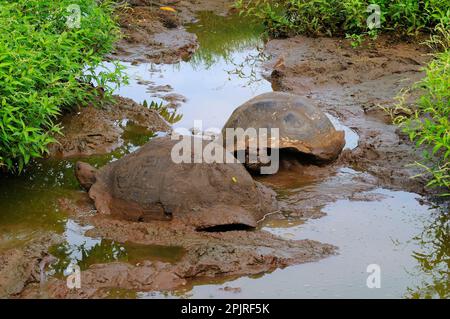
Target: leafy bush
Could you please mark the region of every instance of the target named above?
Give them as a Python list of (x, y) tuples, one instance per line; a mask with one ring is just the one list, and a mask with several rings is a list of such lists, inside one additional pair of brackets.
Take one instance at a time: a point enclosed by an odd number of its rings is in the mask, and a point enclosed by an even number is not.
[[(120, 81), (120, 71), (104, 72), (96, 75), (93, 70), (102, 60), (104, 55), (112, 50), (113, 44), (119, 36), (119, 29), (112, 17), (113, 10), (112, 1), (83, 0), (0, 0), (0, 23), (1, 27), (0, 38), (0, 165), (12, 171), (20, 171), (32, 158), (39, 157), (46, 152), (48, 144), (55, 141), (53, 136), (60, 131), (55, 121), (64, 108), (69, 108), (77, 104), (94, 100), (99, 91), (92, 88), (90, 81), (94, 80), (98, 83), (109, 81), (116, 82)], [(68, 9), (70, 5), (79, 5), (81, 12), (80, 28), (70, 28), (66, 22), (71, 14)]]
[(423, 31), (431, 30), (440, 22), (450, 22), (450, 10), (448, 0), (324, 0), (283, 0), (279, 1), (267, 0), (237, 0), (235, 6), (243, 12), (263, 19), (270, 34), (277, 36), (286, 36), (298, 34), (319, 35), (326, 35), (331, 36), (349, 34), (361, 34), (369, 31), (366, 21), (370, 14), (366, 10), (370, 4), (376, 4), (380, 6), (381, 12), (381, 24), (382, 30), (388, 30), (410, 35)]
[(445, 187), (450, 189), (450, 45), (450, 33), (448, 28), (441, 25), (436, 28), (441, 33), (433, 35), (428, 43), (433, 48), (444, 48), (443, 52), (437, 53), (435, 58), (426, 68), (426, 77), (417, 84), (417, 88), (423, 91), (422, 95), (418, 100), (414, 111), (404, 103), (402, 98), (393, 111), (393, 114), (406, 114), (394, 116), (394, 122), (402, 127), (404, 132), (408, 133), (411, 140), (416, 142), (417, 146), (425, 145), (430, 149), (424, 153), (427, 163), (416, 163), (433, 177), (427, 186), (438, 186)]

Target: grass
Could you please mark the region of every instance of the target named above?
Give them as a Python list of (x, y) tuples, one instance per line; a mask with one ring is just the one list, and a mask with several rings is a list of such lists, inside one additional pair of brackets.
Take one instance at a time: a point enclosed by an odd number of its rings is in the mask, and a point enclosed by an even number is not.
[[(119, 38), (119, 29), (113, 18), (113, 5), (112, 1), (80, 0), (22, 0), (10, 1), (0, 0), (0, 23), (2, 30), (0, 38), (0, 167), (15, 172), (20, 172), (27, 163), (33, 158), (41, 157), (47, 150), (48, 144), (56, 141), (54, 137), (60, 130), (56, 120), (62, 111), (78, 104), (92, 102), (101, 91), (93, 88), (90, 82), (94, 80), (98, 83), (121, 82), (121, 69), (95, 74), (94, 70), (112, 49), (113, 43)], [(70, 27), (67, 22), (72, 13), (67, 9), (72, 5), (78, 5), (81, 12), (79, 29)]]

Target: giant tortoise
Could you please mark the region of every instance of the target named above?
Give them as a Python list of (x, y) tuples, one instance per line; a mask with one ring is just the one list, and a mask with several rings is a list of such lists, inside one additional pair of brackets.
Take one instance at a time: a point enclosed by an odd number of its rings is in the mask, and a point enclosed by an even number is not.
[[(265, 128), (269, 130), (275, 128), (279, 128), (279, 141), (272, 140), (272, 148), (276, 147), (281, 150), (288, 150), (320, 162), (326, 162), (334, 160), (341, 152), (345, 144), (345, 132), (337, 131), (325, 113), (320, 110), (312, 100), (294, 94), (278, 92), (272, 92), (260, 95), (239, 106), (232, 114), (224, 126), (222, 131), (225, 146), (229, 152), (233, 153), (249, 151), (249, 140), (240, 143), (227, 136), (227, 129), (235, 129), (240, 128), (244, 130)], [(270, 140), (266, 143), (270, 147)], [(270, 133), (266, 138), (271, 138)], [(231, 143), (226, 143), (228, 138)]]
[(159, 137), (153, 139), (138, 150), (97, 170), (88, 164), (81, 162), (76, 163), (75, 173), (80, 184), (89, 191), (89, 195), (94, 202), (98, 213), (107, 214), (128, 220), (149, 222), (153, 220), (178, 220), (197, 229), (205, 229), (227, 227), (238, 229), (242, 227), (253, 227), (267, 214), (274, 210), (274, 192), (255, 182), (240, 163), (176, 163), (172, 160), (171, 152), (177, 141), (167, 137)]

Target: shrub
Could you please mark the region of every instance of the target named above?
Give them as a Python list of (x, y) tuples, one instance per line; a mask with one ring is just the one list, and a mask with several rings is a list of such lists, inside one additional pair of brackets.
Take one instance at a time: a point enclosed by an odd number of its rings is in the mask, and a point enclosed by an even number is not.
[(319, 35), (326, 35), (330, 36), (350, 34), (361, 34), (369, 31), (366, 21), (370, 13), (365, 11), (370, 4), (380, 5), (382, 30), (388, 30), (403, 34), (411, 35), (423, 31), (430, 31), (440, 22), (450, 22), (450, 9), (447, 0), (326, 0), (283, 0), (279, 1), (267, 0), (237, 0), (235, 5), (241, 12), (258, 17), (264, 20), (268, 32), (275, 36), (286, 36), (298, 34)]
[[(0, 165), (12, 171), (21, 171), (30, 159), (42, 156), (46, 152), (48, 144), (55, 141), (53, 136), (60, 131), (55, 121), (63, 109), (93, 100), (99, 91), (92, 88), (90, 81), (95, 79), (98, 84), (108, 81), (118, 82), (120, 78), (120, 71), (104, 72), (95, 76), (94, 69), (102, 60), (105, 54), (111, 51), (113, 44), (119, 35), (119, 29), (112, 17), (113, 7), (111, 1), (81, 0), (0, 0), (0, 24), (2, 28), (0, 35)], [(79, 28), (71, 28), (66, 24), (68, 17), (71, 13), (67, 10), (70, 5), (79, 5), (82, 14)]]
[(424, 151), (425, 158), (427, 162), (417, 164), (433, 177), (427, 186), (439, 186), (450, 189), (450, 45), (450, 34), (449, 29), (441, 25), (435, 29), (440, 30), (439, 34), (433, 35), (428, 43), (432, 48), (440, 48), (445, 50), (437, 53), (434, 60), (426, 67), (426, 76), (415, 87), (424, 92), (417, 101), (413, 111), (401, 101), (393, 110), (393, 114), (402, 112), (410, 115), (399, 115), (394, 118), (394, 122), (402, 127), (404, 132), (408, 133), (411, 140), (416, 142), (417, 146), (425, 145), (428, 150)]

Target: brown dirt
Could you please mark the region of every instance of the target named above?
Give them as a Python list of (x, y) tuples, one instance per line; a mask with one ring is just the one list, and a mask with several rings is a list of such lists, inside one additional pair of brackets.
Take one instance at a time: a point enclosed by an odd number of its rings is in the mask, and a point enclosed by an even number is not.
[(159, 4), (161, 5), (168, 6), (174, 8), (177, 12), (178, 17), (182, 23), (193, 23), (196, 19), (196, 13), (202, 11), (209, 11), (214, 13), (218, 15), (225, 15), (231, 10), (234, 0), (161, 0), (157, 1), (151, 0), (126, 0), (132, 7), (151, 7), (154, 9), (159, 9)]
[[(275, 90), (293, 92), (316, 100), (322, 109), (336, 116), (346, 125), (357, 131), (360, 137), (359, 147), (352, 151), (346, 150), (333, 165), (319, 166), (293, 161), (284, 161), (280, 172), (276, 176), (256, 177), (260, 181), (279, 191), (279, 207), (284, 215), (306, 218), (322, 217), (321, 207), (343, 197), (358, 200), (377, 200), (360, 193), (380, 186), (427, 193), (422, 179), (410, 179), (418, 171), (406, 165), (421, 157), (389, 121), (377, 105), (390, 106), (398, 92), (423, 76), (420, 69), (427, 60), (421, 45), (392, 42), (387, 38), (381, 38), (372, 46), (353, 50), (346, 41), (336, 39), (296, 37), (289, 39), (269, 41), (265, 51), (273, 56), (265, 67)], [(0, 254), (0, 296), (67, 298), (104, 297), (108, 288), (118, 288), (146, 291), (157, 290), (171, 290), (188, 285), (197, 279), (258, 274), (295, 264), (319, 260), (336, 252), (335, 246), (308, 240), (295, 241), (282, 239), (263, 231), (234, 231), (217, 233), (201, 232), (176, 220), (143, 223), (113, 219), (108, 216), (90, 214), (93, 208), (86, 194), (79, 203), (61, 202), (79, 223), (94, 226), (87, 234), (121, 242), (132, 242), (151, 245), (182, 246), (187, 253), (175, 264), (148, 261), (138, 265), (122, 263), (97, 264), (82, 272), (82, 290), (69, 291), (63, 280), (51, 278), (42, 291), (38, 278), (39, 264), (53, 240), (46, 239), (21, 249), (10, 249)], [(119, 44), (116, 57), (134, 62), (145, 61), (172, 63), (189, 56), (195, 50), (196, 40), (179, 25), (193, 20), (195, 11), (208, 10), (226, 14), (231, 1), (220, 0), (180, 1), (159, 1), (177, 8), (178, 14), (175, 18), (168, 13), (149, 8), (147, 0), (129, 0), (136, 6), (121, 15), (122, 28), (127, 37)], [(62, 138), (62, 146), (55, 146), (62, 156), (107, 152), (120, 145), (121, 128), (116, 125), (117, 120), (133, 117), (122, 110), (85, 108), (78, 116), (67, 117), (67, 138)], [(163, 122), (152, 113), (143, 123), (157, 126)], [(286, 218), (279, 214), (267, 218)]]
[(311, 38), (298, 36), (294, 38), (268, 41), (265, 51), (273, 57), (265, 66), (266, 77), (272, 82), (274, 90), (293, 92), (315, 100), (323, 110), (339, 118), (342, 123), (356, 131), (360, 138), (358, 148), (352, 151), (348, 150), (343, 152), (335, 167), (350, 167), (373, 175), (378, 178), (374, 184), (390, 188), (407, 190), (423, 194), (427, 192), (423, 178), (411, 179), (418, 173), (418, 169), (407, 165), (421, 159), (420, 155), (395, 126), (390, 124), (389, 120), (380, 106), (391, 107), (397, 94), (404, 88), (409, 86), (423, 76), (421, 69), (429, 59), (423, 46), (418, 44), (397, 42), (382, 36), (376, 42), (354, 50), (346, 40), (330, 38)]
[[(189, 58), (197, 48), (196, 36), (183, 29), (182, 24), (195, 21), (196, 11), (212, 11), (218, 14), (225, 14), (229, 11), (233, 1), (227, 0), (158, 1), (159, 4), (168, 5), (176, 9), (176, 13), (160, 10), (154, 1), (140, 0), (130, 0), (128, 7), (118, 9), (119, 21), (124, 37), (117, 45), (116, 51), (112, 58), (135, 63), (142, 62), (173, 63)], [(66, 114), (61, 118), (64, 136), (57, 136), (59, 142), (50, 146), (49, 156), (59, 158), (85, 156), (108, 153), (121, 146), (124, 142), (121, 138), (123, 131), (118, 123), (124, 119), (132, 120), (136, 124), (147, 128), (152, 131), (166, 131), (170, 128), (154, 111), (145, 109), (131, 100), (117, 96), (115, 105), (109, 104), (101, 108), (83, 107)], [(185, 98), (181, 96), (172, 94), (161, 97), (168, 101), (170, 106), (174, 108)]]
[(121, 146), (123, 142), (122, 138), (123, 130), (119, 123), (124, 120), (128, 120), (151, 131), (168, 131), (170, 128), (158, 113), (126, 98), (115, 96), (113, 102), (100, 107), (95, 107), (91, 105), (86, 107), (80, 107), (66, 114), (62, 117), (61, 122), (63, 136), (57, 136), (58, 143), (52, 144), (49, 148), (49, 156), (59, 158), (87, 156), (98, 154), (106, 154)]
[(40, 266), (44, 260), (48, 257), (47, 251), (50, 246), (57, 243), (62, 239), (58, 236), (53, 234), (42, 234), (20, 248), (13, 248), (0, 252), (0, 298), (4, 298), (14, 296), (20, 293), (28, 285), (32, 283), (40, 283), (41, 279), (41, 275)]
[(195, 35), (188, 33), (181, 25), (181, 20), (177, 14), (160, 10), (159, 7), (137, 6), (119, 10), (119, 18), (123, 39), (117, 43), (113, 58), (123, 61), (136, 63), (141, 62), (170, 63), (175, 63), (183, 59), (187, 59), (197, 49), (197, 40)]

